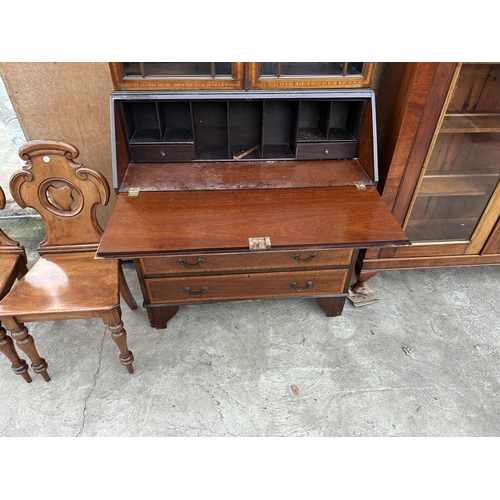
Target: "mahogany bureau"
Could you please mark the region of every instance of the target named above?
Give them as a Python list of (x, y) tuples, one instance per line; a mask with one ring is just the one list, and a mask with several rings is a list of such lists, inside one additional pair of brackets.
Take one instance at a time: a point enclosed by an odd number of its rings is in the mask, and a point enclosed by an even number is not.
[(97, 252), (97, 258), (117, 258), (134, 260), (151, 326), (163, 329), (182, 304), (217, 301), (301, 297), (313, 297), (329, 317), (341, 314), (360, 248), (407, 245), (408, 239), (376, 191), (377, 165), (374, 93), (371, 89), (337, 90), (196, 92), (122, 91), (111, 94), (112, 137), (114, 156), (113, 171), (117, 200)]

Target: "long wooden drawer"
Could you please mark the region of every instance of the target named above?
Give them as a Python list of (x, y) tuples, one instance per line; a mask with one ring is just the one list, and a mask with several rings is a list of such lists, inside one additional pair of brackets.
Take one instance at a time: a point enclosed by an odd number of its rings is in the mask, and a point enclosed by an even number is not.
[(350, 266), (353, 249), (340, 249), (334, 250), (288, 251), (280, 251), (276, 252), (262, 251), (239, 253), (234, 253), (157, 257), (139, 259), (142, 272), (145, 276), (152, 275), (175, 274), (193, 272), (197, 274), (201, 273), (285, 269), (343, 266)]
[(233, 274), (225, 275), (189, 276), (163, 278), (154, 278), (146, 279), (145, 283), (151, 304), (173, 303), (174, 304), (191, 302), (264, 298), (297, 297), (304, 296), (309, 297), (335, 295), (344, 293), (347, 278), (349, 273), (348, 269), (331, 269), (288, 272), (258, 273)]

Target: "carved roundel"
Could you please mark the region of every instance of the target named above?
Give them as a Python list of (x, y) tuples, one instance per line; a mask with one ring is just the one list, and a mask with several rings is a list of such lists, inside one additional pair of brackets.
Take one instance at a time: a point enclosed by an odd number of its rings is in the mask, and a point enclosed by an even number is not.
[(40, 184), (38, 192), (39, 201), (45, 209), (57, 216), (70, 217), (74, 216), (80, 213), (83, 207), (83, 195), (80, 189), (73, 183), (65, 179), (52, 178), (46, 180)]

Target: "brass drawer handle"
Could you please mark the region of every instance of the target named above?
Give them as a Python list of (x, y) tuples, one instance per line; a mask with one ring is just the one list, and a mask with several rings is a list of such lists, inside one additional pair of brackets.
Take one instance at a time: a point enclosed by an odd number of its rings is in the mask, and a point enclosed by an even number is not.
[(197, 292), (192, 292), (190, 288), (191, 287), (184, 287), (184, 292), (186, 293), (192, 297), (199, 297), (204, 293), (208, 291), (208, 286), (202, 286), (201, 291)]
[(204, 258), (200, 258), (198, 259), (198, 263), (194, 264), (188, 264), (184, 258), (180, 258), (179, 261), (179, 263), (185, 267), (186, 269), (193, 270), (197, 269), (197, 268), (205, 262), (205, 260)]
[(292, 257), (292, 258), (296, 260), (300, 263), (306, 263), (310, 262), (316, 258), (317, 256), (317, 252), (312, 252), (314, 253), (311, 253), (309, 258), (304, 260), (300, 259), (299, 254), (297, 253), (293, 254)]
[(305, 287), (298, 287), (296, 282), (293, 282), (290, 284), (292, 288), (296, 289), (295, 290), (300, 292), (308, 290), (309, 288), (313, 286), (313, 282), (312, 281), (308, 281)]

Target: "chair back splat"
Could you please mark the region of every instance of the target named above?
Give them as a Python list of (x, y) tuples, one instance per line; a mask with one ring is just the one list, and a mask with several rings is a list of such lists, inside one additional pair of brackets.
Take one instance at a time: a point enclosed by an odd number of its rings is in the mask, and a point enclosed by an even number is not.
[(10, 189), (13, 197), (22, 208), (31, 207), (40, 214), (46, 224), (46, 235), (38, 248), (38, 253), (91, 251), (96, 250), (103, 232), (97, 220), (96, 209), (99, 204), (106, 205), (110, 196), (109, 186), (104, 176), (99, 172), (85, 167), (73, 161), (79, 154), (78, 149), (71, 145), (56, 141), (31, 141), (20, 149), (19, 156), (28, 162), (22, 169), (13, 174), (10, 181)]

